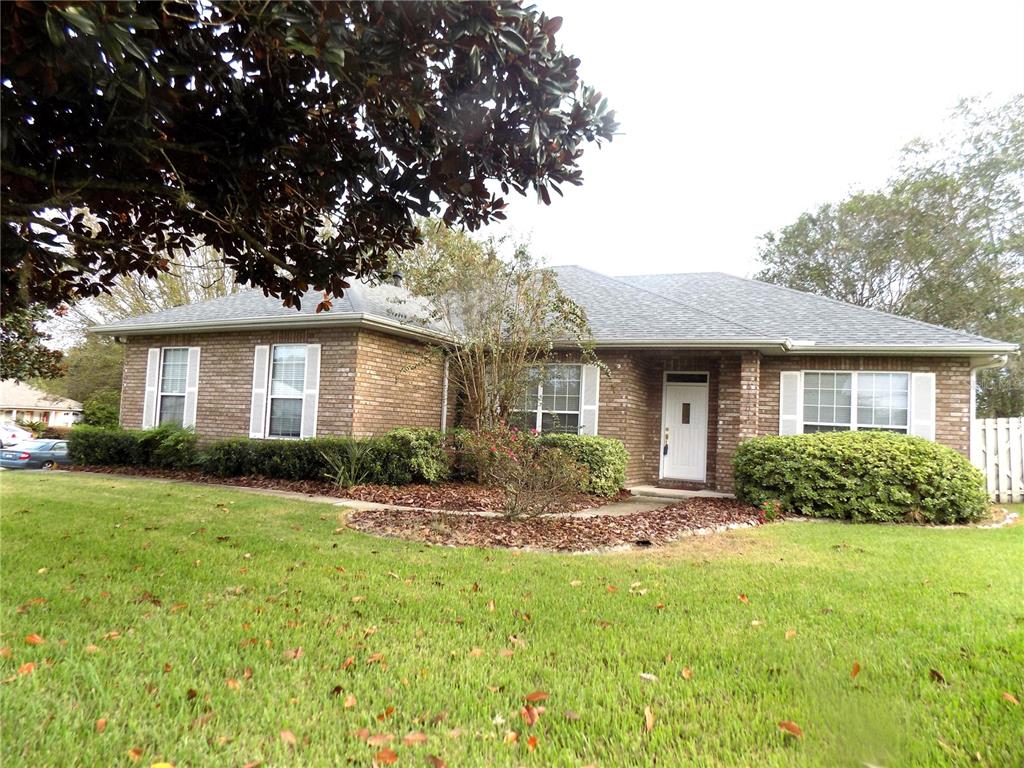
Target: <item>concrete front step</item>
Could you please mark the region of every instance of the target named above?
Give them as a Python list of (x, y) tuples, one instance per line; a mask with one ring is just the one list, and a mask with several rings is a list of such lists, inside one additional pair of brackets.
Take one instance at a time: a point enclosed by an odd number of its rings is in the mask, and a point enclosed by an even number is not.
[(629, 487), (628, 490), (636, 496), (664, 498), (671, 499), (681, 499), (697, 497), (718, 498), (734, 498), (734, 494), (718, 492), (709, 490), (687, 490), (666, 488), (650, 485), (638, 485)]

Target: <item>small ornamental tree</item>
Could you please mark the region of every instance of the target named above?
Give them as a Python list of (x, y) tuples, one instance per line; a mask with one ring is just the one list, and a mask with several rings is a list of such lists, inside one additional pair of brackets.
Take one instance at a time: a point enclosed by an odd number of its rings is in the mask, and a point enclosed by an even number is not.
[(557, 347), (574, 349), (583, 360), (596, 363), (591, 344), (591, 333), (584, 311), (561, 290), (552, 271), (544, 268), (525, 246), (519, 244), (508, 258), (498, 254), (501, 243), (491, 239), (483, 242), (435, 223), (426, 223), (424, 243), (405, 255), (398, 266), (410, 290), (425, 301), (409, 316), (438, 327), (450, 340), (440, 345), (447, 356), (451, 389), (462, 398), (462, 423), (470, 429), (492, 429), (510, 421), (511, 414), (520, 407), (537, 371), (554, 358)]

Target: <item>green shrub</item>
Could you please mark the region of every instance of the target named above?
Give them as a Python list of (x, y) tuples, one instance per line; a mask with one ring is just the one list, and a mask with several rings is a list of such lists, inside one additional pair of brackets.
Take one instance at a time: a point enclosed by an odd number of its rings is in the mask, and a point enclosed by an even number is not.
[(449, 479), (451, 475), (451, 460), (445, 449), (444, 434), (438, 430), (425, 428), (400, 428), (385, 433), (375, 441), (374, 452), (377, 457), (378, 482), (383, 484), (400, 485), (413, 482), (436, 483)]
[(191, 430), (166, 425), (143, 431), (105, 428), (88, 425), (78, 425), (72, 429), (68, 439), (69, 457), (74, 464), (100, 466), (129, 466), (152, 467), (167, 469), (186, 469), (195, 466), (198, 461), (195, 433)]
[(137, 452), (138, 433), (121, 429), (109, 429), (88, 425), (77, 425), (72, 430), (68, 439), (68, 451), (71, 462), (78, 465), (109, 466), (131, 465)]
[(83, 404), (83, 420), (85, 424), (109, 428), (117, 428), (119, 424), (119, 415), (121, 394), (118, 388), (103, 388), (95, 392), (86, 399)]
[(889, 432), (859, 431), (754, 438), (741, 443), (733, 459), (737, 497), (755, 505), (777, 503), (782, 512), (829, 518), (876, 522), (924, 522), (938, 524), (962, 523), (984, 516), (988, 505), (982, 474), (956, 451), (927, 440)]
[(547, 447), (558, 448), (579, 464), (586, 467), (588, 471), (581, 490), (607, 497), (613, 496), (625, 486), (628, 453), (620, 440), (596, 436), (551, 433), (541, 435), (541, 444)]
[[(357, 474), (361, 482), (394, 485), (422, 482), (433, 483), (448, 479), (450, 475), (450, 460), (444, 449), (443, 434), (436, 430), (424, 429), (397, 429), (378, 437), (357, 438), (333, 437), (298, 440), (267, 440), (235, 438), (214, 442), (205, 449), (200, 463), (204, 471), (222, 477), (256, 475), (285, 480), (339, 480), (351, 484), (352, 474)], [(359, 467), (352, 466), (352, 460), (358, 454)]]

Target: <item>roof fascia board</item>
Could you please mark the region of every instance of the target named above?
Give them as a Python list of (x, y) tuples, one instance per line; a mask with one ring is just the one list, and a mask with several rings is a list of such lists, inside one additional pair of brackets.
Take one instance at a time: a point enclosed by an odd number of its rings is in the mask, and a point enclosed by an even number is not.
[(363, 313), (350, 313), (342, 315), (322, 314), (316, 315), (299, 315), (291, 317), (272, 317), (242, 318), (229, 320), (187, 321), (172, 323), (122, 324), (115, 323), (89, 328), (87, 332), (110, 336), (157, 335), (180, 333), (205, 333), (257, 329), (335, 327), (358, 327), (385, 331), (410, 338), (439, 342), (449, 341), (450, 337), (445, 333)]

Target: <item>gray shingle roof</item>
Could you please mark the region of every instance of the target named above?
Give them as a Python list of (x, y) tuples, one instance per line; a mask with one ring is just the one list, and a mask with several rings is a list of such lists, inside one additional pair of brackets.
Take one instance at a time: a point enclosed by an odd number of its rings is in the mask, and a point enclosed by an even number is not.
[[(855, 306), (787, 288), (715, 272), (611, 277), (577, 266), (553, 267), (563, 290), (586, 311), (597, 345), (725, 346), (816, 351), (872, 349), (881, 351), (906, 349), (968, 354), (1005, 353), (1015, 350), (1014, 345)], [(281, 326), (366, 323), (380, 325), (398, 332), (443, 334), (443, 328), (428, 321), (427, 306), (402, 287), (356, 280), (343, 297), (334, 299), (330, 312), (314, 313), (322, 295), (313, 291), (306, 293), (300, 310), (285, 307), (276, 299), (254, 290), (132, 318), (94, 329), (104, 334), (156, 333), (189, 330), (217, 331), (261, 325)]]
[(317, 314), (315, 310), (322, 297), (322, 292), (309, 291), (304, 294), (299, 310), (283, 306), (279, 298), (265, 296), (261, 290), (247, 289), (231, 295), (135, 317), (98, 327), (98, 332), (110, 334), (165, 330), (169, 332), (192, 326), (222, 326), (234, 328), (245, 325), (248, 320), (257, 323), (279, 320), (284, 324), (313, 324), (373, 319), (389, 323), (407, 325), (410, 329), (440, 332), (440, 327), (429, 321), (429, 313), (423, 301), (413, 296), (406, 289), (389, 284), (372, 284), (366, 281), (354, 281), (343, 297), (333, 298), (331, 310)]
[(626, 284), (644, 288), (697, 310), (726, 316), (734, 322), (757, 329), (766, 337), (788, 336), (798, 348), (809, 344), (825, 347), (880, 347), (929, 346), (954, 348), (1013, 347), (1007, 343), (853, 305), (789, 288), (717, 272), (628, 276), (620, 278)]

